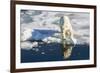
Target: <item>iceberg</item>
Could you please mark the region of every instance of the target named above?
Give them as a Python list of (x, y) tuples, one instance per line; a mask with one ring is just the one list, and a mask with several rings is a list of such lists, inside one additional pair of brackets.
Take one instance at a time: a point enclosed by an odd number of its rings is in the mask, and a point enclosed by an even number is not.
[(39, 32), (35, 30), (33, 30), (31, 39), (34, 40), (40, 40), (44, 38), (46, 36), (44, 35)]
[(59, 31), (52, 30), (48, 30), (44, 29), (46, 30), (41, 29), (43, 30), (39, 29), (35, 29), (32, 31), (32, 35), (31, 40), (37, 40), (35, 41), (40, 40), (42, 40), (54, 35), (54, 33), (58, 32)]

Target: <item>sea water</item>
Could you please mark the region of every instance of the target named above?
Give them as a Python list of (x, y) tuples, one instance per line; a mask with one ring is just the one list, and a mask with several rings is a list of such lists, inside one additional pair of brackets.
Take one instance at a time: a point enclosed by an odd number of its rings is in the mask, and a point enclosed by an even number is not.
[(76, 45), (73, 49), (70, 57), (66, 59), (63, 58), (63, 53), (62, 49), (61, 44), (54, 43), (56, 44), (52, 43), (54, 44), (45, 44), (47, 45), (43, 44), (42, 43), (41, 47), (34, 48), (38, 50), (36, 50), (32, 49), (34, 50), (27, 50), (21, 49), (21, 61), (22, 63), (29, 62), (44, 62), (47, 61), (45, 62), (50, 61), (57, 61), (72, 60), (88, 60), (89, 58), (89, 45)]

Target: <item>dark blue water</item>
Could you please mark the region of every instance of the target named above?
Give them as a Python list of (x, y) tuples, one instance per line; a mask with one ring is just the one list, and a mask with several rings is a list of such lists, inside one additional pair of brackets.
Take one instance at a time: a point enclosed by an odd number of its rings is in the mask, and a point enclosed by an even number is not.
[(85, 60), (89, 59), (89, 46), (87, 45), (77, 45), (73, 48), (71, 56), (67, 59), (64, 59), (63, 57), (63, 53), (62, 46), (60, 44), (56, 43), (51, 43), (53, 44), (40, 44), (40, 47), (34, 48), (39, 50), (35, 51), (37, 50), (25, 50), (21, 49), (21, 61), (22, 63), (29, 62), (39, 62), (52, 61), (56, 61), (71, 60)]

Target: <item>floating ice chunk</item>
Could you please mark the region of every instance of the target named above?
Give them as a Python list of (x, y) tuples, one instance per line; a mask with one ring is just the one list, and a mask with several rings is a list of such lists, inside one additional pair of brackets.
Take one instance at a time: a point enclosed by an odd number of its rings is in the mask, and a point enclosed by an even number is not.
[(38, 42), (33, 42), (32, 45), (32, 47), (38, 47)]
[(22, 34), (21, 37), (21, 41), (25, 41), (31, 38), (32, 36), (32, 34), (33, 30), (28, 28), (24, 30), (21, 34)]
[(21, 48), (23, 49), (27, 49), (28, 50), (34, 48), (32, 47), (37, 47), (38, 46), (38, 42), (34, 42), (32, 43), (28, 41), (24, 41), (26, 42), (21, 42)]
[(52, 37), (46, 37), (48, 38), (43, 38), (45, 39), (41, 40), (47, 43), (55, 43), (53, 42), (60, 43), (61, 41), (61, 39), (60, 38)]
[(44, 55), (45, 53), (46, 52), (42, 52), (40, 53)]
[(77, 38), (76, 40), (73, 36), (72, 39), (75, 45), (76, 43), (77, 45)]

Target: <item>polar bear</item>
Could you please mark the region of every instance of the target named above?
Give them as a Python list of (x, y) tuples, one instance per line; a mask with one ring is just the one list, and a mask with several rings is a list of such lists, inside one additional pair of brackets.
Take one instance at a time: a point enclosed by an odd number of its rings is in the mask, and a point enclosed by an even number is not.
[(62, 28), (63, 40), (63, 45), (64, 51), (63, 56), (64, 54), (64, 59), (66, 59), (70, 57), (72, 50), (73, 47), (76, 42), (76, 39), (74, 37), (73, 29), (69, 19), (68, 16), (63, 16), (63, 24)]

